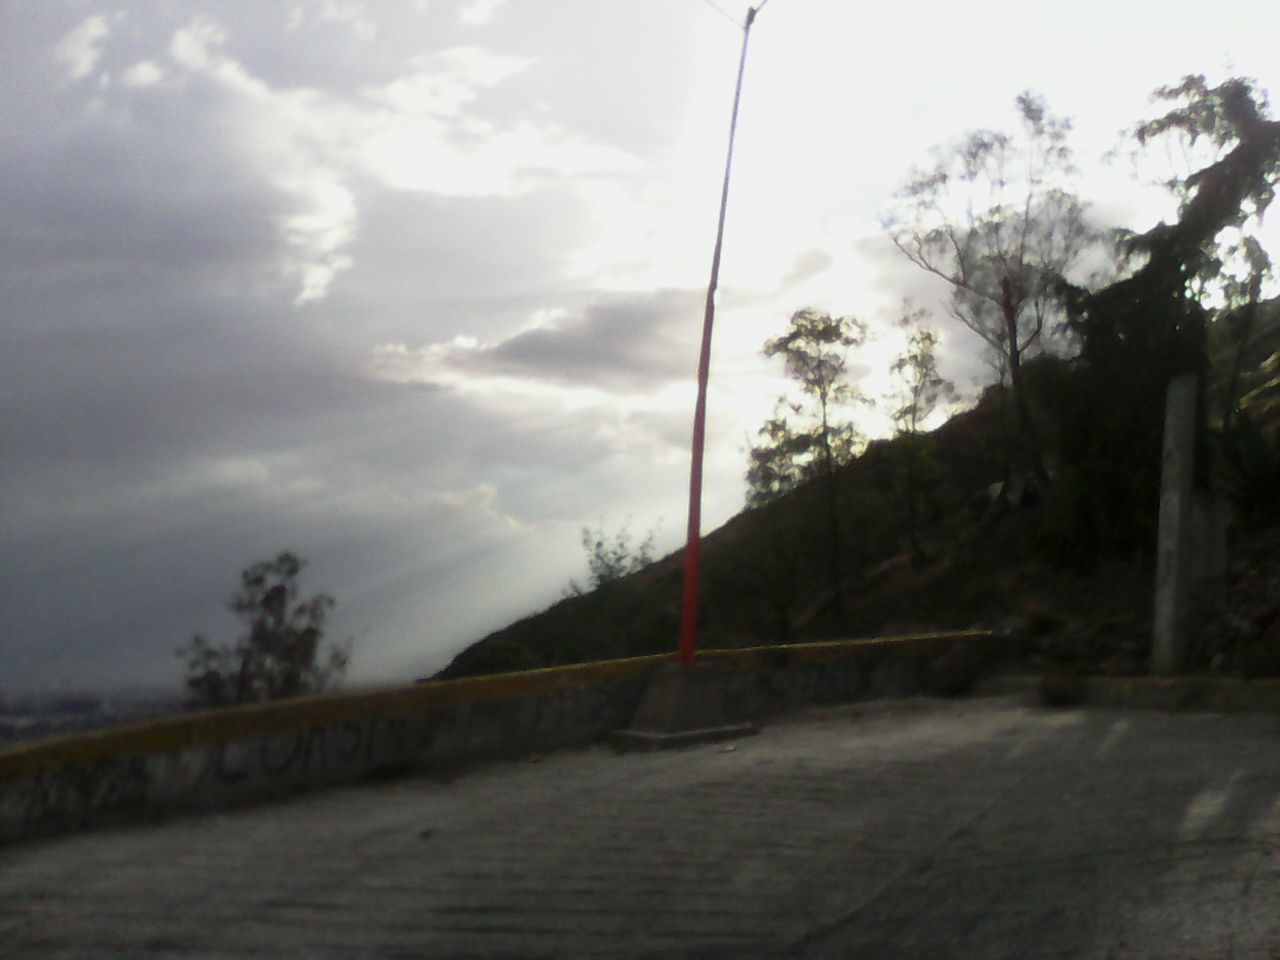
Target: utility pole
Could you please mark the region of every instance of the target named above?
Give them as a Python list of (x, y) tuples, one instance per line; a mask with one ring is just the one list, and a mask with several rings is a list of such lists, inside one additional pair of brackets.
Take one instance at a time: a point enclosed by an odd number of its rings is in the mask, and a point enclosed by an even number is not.
[(706, 399), (709, 374), (711, 342), (734, 145), (750, 32), (755, 19), (769, 0), (764, 0), (756, 7), (749, 7), (744, 21), (742, 44), (735, 89), (717, 230), (705, 307), (703, 328), (697, 378), (697, 396), (693, 426), (688, 525), (684, 564), (683, 597), (680, 636), (677, 661), (687, 665), (694, 663), (697, 633), (701, 549), (700, 524), (703, 457), (705, 439)]

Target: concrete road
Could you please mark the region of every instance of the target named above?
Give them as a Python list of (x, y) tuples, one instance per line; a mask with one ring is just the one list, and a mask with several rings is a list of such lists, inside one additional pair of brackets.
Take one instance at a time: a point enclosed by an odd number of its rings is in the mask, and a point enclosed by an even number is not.
[(309, 796), (283, 804), (0, 850), (0, 956), (21, 958), (834, 957), (879, 958), (1280, 958), (1280, 717), (1041, 710), (1000, 698), (955, 702), (912, 700), (816, 710), (774, 723), (754, 738), (666, 754), (618, 756), (600, 748), (487, 768), (448, 782), (408, 780)]

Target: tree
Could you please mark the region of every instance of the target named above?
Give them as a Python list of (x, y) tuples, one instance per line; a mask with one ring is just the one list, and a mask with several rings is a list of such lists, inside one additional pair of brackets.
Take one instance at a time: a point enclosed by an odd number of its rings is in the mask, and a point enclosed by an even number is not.
[(851, 460), (862, 439), (853, 422), (837, 418), (838, 413), (864, 398), (846, 379), (847, 351), (864, 343), (867, 335), (864, 324), (854, 317), (836, 317), (810, 309), (800, 309), (791, 316), (788, 334), (767, 341), (762, 352), (768, 358), (783, 356), (787, 374), (798, 382), (803, 398), (797, 401), (784, 394), (778, 398), (775, 413), (757, 433), (767, 441), (751, 448), (747, 498), (750, 506), (766, 502), (815, 477), (831, 475), (837, 467)]
[[(1132, 132), (1140, 147), (1163, 137), (1180, 137), (1190, 147), (1207, 140), (1217, 157), (1188, 175), (1165, 181), (1179, 201), (1179, 217), (1173, 224), (1161, 222), (1143, 234), (1117, 230), (1118, 248), (1126, 264), (1139, 264), (1129, 275), (1094, 294), (1063, 282), (1071, 329), (1081, 338), (1083, 357), (1101, 362), (1128, 346), (1131, 360), (1155, 348), (1170, 365), (1166, 373), (1204, 370), (1207, 325), (1212, 319), (1208, 302), (1216, 294), (1225, 316), (1258, 303), (1263, 284), (1271, 278), (1271, 262), (1257, 240), (1245, 234), (1247, 224), (1259, 222), (1275, 195), (1275, 186), (1280, 177), (1280, 122), (1270, 118), (1267, 95), (1255, 89), (1253, 81), (1236, 77), (1211, 89), (1202, 75), (1190, 75), (1177, 84), (1157, 89), (1153, 98), (1175, 104), (1165, 115), (1138, 124)], [(1233, 232), (1236, 241), (1223, 243), (1224, 234)]]
[(909, 301), (904, 308), (899, 324), (908, 334), (904, 352), (898, 356), (891, 368), (898, 382), (898, 390), (890, 399), (896, 405), (890, 415), (895, 425), (896, 441), (903, 468), (905, 497), (907, 505), (909, 547), (915, 564), (926, 559), (919, 537), (919, 503), (923, 473), (929, 456), (920, 428), (940, 403), (953, 401), (956, 393), (954, 385), (939, 374), (936, 360), (937, 332), (923, 322), (929, 314), (924, 309), (912, 310)]
[(798, 383), (802, 399), (780, 396), (775, 414), (758, 432), (765, 442), (751, 448), (747, 476), (749, 505), (765, 503), (809, 480), (819, 479), (825, 494), (828, 538), (828, 568), (840, 620), (845, 620), (842, 598), (842, 564), (841, 520), (835, 475), (838, 468), (852, 459), (863, 439), (852, 421), (838, 418), (854, 402), (866, 402), (862, 396), (846, 379), (847, 352), (866, 341), (865, 325), (854, 317), (839, 317), (807, 308), (793, 313), (786, 335), (766, 341), (763, 352), (766, 357), (782, 356), (787, 374)]
[[(1061, 289), (1071, 331), (1079, 341), (1079, 355), (1064, 404), (1059, 404), (1062, 480), (1055, 491), (1058, 537), (1076, 562), (1092, 563), (1102, 552), (1150, 557), (1155, 546), (1166, 389), (1174, 375), (1193, 374), (1201, 385), (1197, 425), (1196, 486), (1206, 485), (1211, 473), (1206, 396), (1210, 325), (1246, 311), (1239, 332), (1247, 343), (1248, 323), (1257, 307), (1269, 262), (1243, 230), (1270, 205), (1280, 173), (1280, 123), (1268, 116), (1266, 97), (1244, 79), (1231, 79), (1214, 87), (1196, 75), (1156, 91), (1155, 99), (1170, 105), (1165, 114), (1137, 125), (1131, 132), (1140, 149), (1168, 137), (1180, 138), (1196, 157), (1198, 168), (1165, 182), (1179, 201), (1178, 219), (1138, 233), (1116, 230), (1120, 278), (1092, 292), (1065, 281)], [(1228, 410), (1235, 405), (1228, 389)]]
[(897, 195), (897, 205), (885, 222), (893, 243), (910, 261), (950, 284), (949, 314), (981, 338), (994, 351), (998, 369), (1009, 372), (1017, 418), (1020, 454), (1043, 483), (1048, 480), (1023, 378), (1023, 361), (1043, 347), (1055, 316), (1060, 316), (1059, 285), (1099, 236), (1085, 220), (1085, 206), (1075, 194), (1075, 169), (1067, 139), (1072, 123), (1050, 114), (1044, 100), (1028, 92), (1015, 98), (1022, 128), (1018, 136), (987, 130), (972, 132), (927, 170), (917, 170)]
[[(1160, 223), (1143, 233), (1119, 233), (1119, 250), (1129, 274), (1094, 293), (1064, 282), (1062, 287), (1071, 329), (1080, 341), (1080, 362), (1073, 400), (1064, 411), (1062, 466), (1077, 478), (1079, 510), (1061, 524), (1077, 541), (1093, 532), (1089, 553), (1103, 547), (1152, 549), (1158, 498), (1164, 395), (1171, 376), (1194, 373), (1204, 385), (1208, 370), (1208, 325), (1214, 321), (1214, 287), (1228, 312), (1255, 308), (1268, 263), (1243, 236), (1243, 227), (1260, 218), (1274, 197), (1275, 184), (1280, 177), (1280, 121), (1270, 119), (1266, 97), (1250, 81), (1237, 78), (1211, 88), (1202, 76), (1187, 76), (1179, 83), (1156, 91), (1155, 98), (1173, 105), (1164, 115), (1140, 124), (1132, 132), (1140, 147), (1165, 136), (1182, 137), (1188, 144), (1208, 143), (1216, 157), (1185, 176), (1167, 181), (1181, 204), (1176, 222)], [(1204, 408), (1198, 417), (1197, 485), (1209, 478)], [(1233, 232), (1242, 239), (1234, 245), (1221, 242)]]
[[(1245, 249), (1244, 227), (1251, 221), (1259, 222), (1274, 197), (1276, 184), (1280, 177), (1280, 121), (1271, 119), (1268, 98), (1249, 78), (1232, 78), (1211, 89), (1203, 75), (1188, 75), (1175, 85), (1159, 88), (1153, 98), (1175, 104), (1166, 114), (1135, 126), (1133, 133), (1140, 146), (1169, 135), (1180, 137), (1190, 146), (1208, 140), (1216, 155), (1213, 161), (1183, 177), (1175, 176), (1165, 183), (1180, 201), (1179, 220), (1171, 225), (1162, 222), (1142, 235), (1126, 234), (1126, 253), (1146, 255), (1145, 271), (1179, 265), (1187, 283), (1219, 277), (1229, 259), (1243, 253), (1249, 262), (1249, 275), (1269, 273), (1269, 261), (1255, 257), (1259, 250), (1254, 243), (1252, 257)], [(1223, 230), (1235, 229), (1239, 242), (1224, 246), (1219, 241)], [(1251, 277), (1244, 278), (1245, 286), (1253, 282)]]
[(255, 563), (241, 572), (239, 589), (227, 606), (243, 621), (244, 631), (230, 644), (216, 645), (197, 633), (177, 654), (187, 660), (187, 687), (195, 704), (214, 707), (299, 696), (323, 690), (343, 675), (350, 661), (350, 644), (322, 647), (325, 621), (336, 601), (323, 592), (306, 599), (299, 599), (298, 577), (306, 562), (285, 551), (272, 560)]

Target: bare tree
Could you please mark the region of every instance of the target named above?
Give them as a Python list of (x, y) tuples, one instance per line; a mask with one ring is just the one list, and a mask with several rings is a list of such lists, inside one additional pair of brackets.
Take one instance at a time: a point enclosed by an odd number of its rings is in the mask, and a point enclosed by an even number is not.
[(1060, 284), (1100, 235), (1085, 220), (1085, 206), (1074, 192), (1076, 173), (1068, 143), (1071, 121), (1051, 115), (1043, 99), (1025, 92), (1015, 99), (1022, 127), (1017, 135), (987, 130), (972, 132), (947, 151), (940, 151), (932, 168), (916, 171), (899, 193), (886, 225), (892, 241), (911, 262), (952, 286), (947, 312), (990, 346), (1010, 376), (1023, 455), (1043, 481), (1047, 478), (1022, 375), (1024, 359), (1041, 349), (1061, 315), (1057, 294)]

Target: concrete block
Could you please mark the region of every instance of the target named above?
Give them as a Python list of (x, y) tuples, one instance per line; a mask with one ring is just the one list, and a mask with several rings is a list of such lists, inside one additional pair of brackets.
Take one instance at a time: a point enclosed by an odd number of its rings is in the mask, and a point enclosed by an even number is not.
[(726, 739), (756, 733), (756, 728), (750, 723), (732, 721), (726, 714), (724, 690), (726, 679), (722, 670), (707, 664), (683, 664), (672, 662), (657, 669), (628, 729), (616, 732), (611, 738), (615, 746), (625, 749), (658, 749)]

